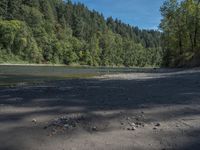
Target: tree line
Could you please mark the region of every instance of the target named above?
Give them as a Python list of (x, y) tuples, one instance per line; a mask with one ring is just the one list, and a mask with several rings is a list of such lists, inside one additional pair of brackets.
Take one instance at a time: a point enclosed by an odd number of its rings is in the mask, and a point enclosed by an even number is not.
[(200, 0), (184, 0), (180, 1), (176, 0), (167, 0), (163, 5), (161, 8), (161, 13), (163, 17), (160, 26), (163, 32), (162, 37), (162, 45), (164, 53), (163, 62), (165, 66), (175, 67), (190, 66), (199, 66), (200, 64)]
[[(157, 66), (161, 65), (162, 61), (163, 52), (161, 48), (161, 32), (152, 30), (142, 30), (137, 27), (130, 26), (117, 19), (113, 19), (112, 17), (106, 18), (100, 13), (94, 10), (90, 10), (84, 5), (80, 3), (74, 3), (69, 0), (68, 1), (58, 0), (0, 0), (0, 62), (19, 61), (24, 61), (30, 63), (42, 63), (75, 64), (97, 66)], [(195, 50), (198, 44), (193, 42), (193, 49)]]

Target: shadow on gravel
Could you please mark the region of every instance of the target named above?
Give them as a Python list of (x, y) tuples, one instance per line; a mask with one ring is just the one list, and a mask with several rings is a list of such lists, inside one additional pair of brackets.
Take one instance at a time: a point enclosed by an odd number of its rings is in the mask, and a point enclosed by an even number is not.
[[(53, 115), (57, 116), (65, 114), (67, 115), (74, 114), (82, 114), (87, 117), (89, 121), (98, 123), (99, 124), (108, 120), (116, 118), (120, 116), (121, 111), (137, 110), (141, 108), (146, 109), (159, 106), (172, 105), (200, 105), (200, 73), (196, 73), (171, 75), (164, 78), (160, 78), (144, 80), (112, 80), (90, 79), (78, 79), (61, 81), (49, 82), (45, 84), (30, 86), (23, 86), (12, 88), (0, 88), (0, 126), (4, 127), (10, 124), (19, 123), (25, 119), (30, 118), (30, 121), (34, 115), (35, 116)], [(165, 120), (172, 120), (184, 116), (200, 115), (200, 110), (181, 109), (173, 112), (174, 116), (167, 116), (169, 112), (165, 112)], [(0, 138), (0, 143), (4, 142), (14, 135), (19, 134), (25, 134), (29, 133), (29, 130), (22, 126), (21, 128), (23, 132), (18, 133), (15, 128), (11, 126), (2, 131), (0, 130), (1, 137)], [(197, 142), (195, 137), (192, 141), (183, 145), (185, 146), (179, 149), (199, 149), (200, 145), (198, 140)], [(18, 148), (7, 147), (1, 145), (0, 149), (16, 149)], [(200, 132), (191, 130), (191, 131), (187, 137)], [(105, 112), (112, 112), (112, 114), (106, 114)], [(16, 140), (18, 138), (12, 137)], [(103, 112), (99, 114), (97, 112)], [(161, 114), (155, 114), (156, 116)], [(150, 123), (153, 120), (149, 120)]]
[(200, 128), (193, 130), (191, 130), (191, 131), (187, 133), (187, 137), (190, 138), (189, 142), (187, 141), (186, 143), (182, 143), (179, 145), (181, 146), (176, 149), (179, 150), (199, 150), (200, 148), (200, 139), (199, 141), (200, 137)]

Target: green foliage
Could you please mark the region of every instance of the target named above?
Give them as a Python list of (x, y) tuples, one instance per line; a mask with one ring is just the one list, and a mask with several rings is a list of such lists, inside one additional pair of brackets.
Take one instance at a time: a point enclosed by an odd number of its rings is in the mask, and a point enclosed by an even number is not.
[[(199, 54), (200, 44), (200, 0), (184, 0), (180, 2), (177, 0), (167, 0), (163, 5), (161, 8), (161, 11), (163, 18), (161, 23), (160, 26), (163, 31), (163, 48), (165, 52), (164, 60), (164, 64), (170, 66), (184, 66), (189, 64), (194, 65), (199, 65), (200, 62), (198, 60), (200, 56)], [(191, 64), (191, 62), (196, 62), (195, 64)]]
[(8, 55), (13, 55), (17, 56), (23, 60), (25, 60), (31, 62), (40, 62), (42, 58), (41, 57), (40, 51), (38, 47), (36, 42), (32, 36), (32, 35), (29, 29), (24, 22), (12, 20), (13, 21), (0, 21), (0, 39), (1, 43), (0, 44), (1, 50), (8, 53)]
[(73, 3), (69, 0), (68, 1), (56, 0), (1, 0), (0, 5), (0, 61), (15, 60), (24, 61), (34, 63), (47, 63), (76, 64), (96, 66), (151, 66), (160, 65), (162, 54), (160, 40), (161, 32), (150, 30), (142, 30), (123, 23), (119, 20), (113, 20), (112, 18), (104, 19), (103, 15), (95, 11), (91, 11), (81, 3)]
[(22, 20), (25, 20), (27, 24), (31, 27), (36, 27), (41, 24), (43, 23), (43, 15), (39, 10), (34, 7), (26, 6), (28, 5), (23, 5), (21, 10), (23, 15), (22, 17), (21, 15)]

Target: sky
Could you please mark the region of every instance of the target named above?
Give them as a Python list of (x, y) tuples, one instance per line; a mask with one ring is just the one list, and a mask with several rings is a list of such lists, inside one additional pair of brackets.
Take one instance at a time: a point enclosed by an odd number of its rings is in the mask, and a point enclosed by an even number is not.
[(85, 4), (89, 9), (93, 10), (93, 9), (103, 14), (106, 18), (112, 16), (113, 18), (117, 18), (121, 20), (125, 23), (129, 24), (133, 26), (137, 26), (142, 29), (158, 29), (158, 26), (160, 22), (161, 17), (160, 12), (160, 6), (163, 4), (164, 0), (71, 0), (74, 2), (80, 2)]

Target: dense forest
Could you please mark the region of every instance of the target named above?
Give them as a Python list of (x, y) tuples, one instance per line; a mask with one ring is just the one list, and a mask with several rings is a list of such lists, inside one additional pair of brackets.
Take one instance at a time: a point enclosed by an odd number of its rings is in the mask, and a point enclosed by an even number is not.
[(162, 60), (162, 52), (160, 42), (161, 33), (153, 30), (140, 30), (139, 28), (128, 25), (117, 19), (113, 19), (112, 17), (106, 18), (101, 14), (95, 10), (91, 11), (87, 7), (80, 3), (74, 3), (70, 0), (66, 1), (60, 0), (0, 0), (0, 62), (18, 62), (23, 61), (29, 63), (42, 63), (71, 64), (75, 64), (97, 66), (157, 66), (161, 64)]
[(164, 53), (163, 62), (165, 66), (175, 67), (190, 66), (199, 66), (200, 64), (200, 0), (184, 0), (180, 1), (176, 0), (167, 0), (163, 5), (161, 8), (161, 13), (163, 17), (160, 26), (163, 32), (162, 37), (162, 44)]
[(0, 0), (0, 62), (13, 62), (36, 63), (44, 63), (65, 64), (69, 65), (74, 64), (96, 66), (159, 66), (161, 65), (173, 67), (191, 65), (196, 66), (200, 64), (200, 0), (166, 0), (161, 8), (162, 19), (160, 26), (160, 31), (148, 30), (143, 30), (124, 23), (120, 20), (111, 17), (107, 18), (95, 10), (90, 10), (84, 5), (80, 3), (74, 3), (70, 0), (66, 1), (60, 0)]

